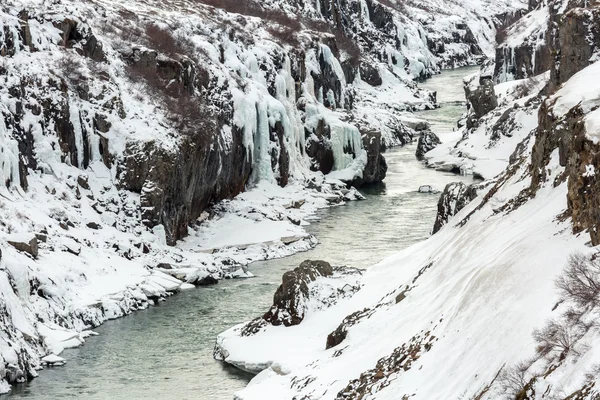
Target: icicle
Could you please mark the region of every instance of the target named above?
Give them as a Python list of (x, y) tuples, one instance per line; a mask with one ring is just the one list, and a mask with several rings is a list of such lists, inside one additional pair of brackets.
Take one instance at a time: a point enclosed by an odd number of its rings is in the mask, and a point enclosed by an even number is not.
[(11, 138), (4, 122), (4, 118), (0, 118), (0, 187), (3, 192), (5, 189), (5, 185), (8, 181), (10, 183), (9, 187), (11, 188), (19, 184), (19, 153), (18, 144), (15, 140)]
[(77, 163), (76, 167), (82, 167), (84, 158), (84, 147), (83, 134), (79, 110), (71, 96), (69, 96), (69, 102), (70, 120), (72, 125), (74, 129), (76, 152), (77, 150)]

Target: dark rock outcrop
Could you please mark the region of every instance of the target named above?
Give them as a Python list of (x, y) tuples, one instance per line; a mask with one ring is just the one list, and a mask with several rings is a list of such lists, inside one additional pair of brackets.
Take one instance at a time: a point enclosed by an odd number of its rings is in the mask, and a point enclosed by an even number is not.
[(277, 290), (274, 296), (274, 303), (270, 310), (263, 317), (263, 319), (274, 325), (280, 325), (291, 326), (300, 324), (304, 318), (306, 304), (309, 294), (308, 284), (320, 277), (327, 277), (333, 275), (333, 269), (330, 264), (324, 261), (316, 261), (306, 260), (293, 270), (285, 273), (282, 279), (282, 283)]
[(179, 239), (187, 235), (187, 226), (189, 222), (199, 217), (210, 203), (234, 196), (243, 191), (251, 170), (251, 165), (246, 153), (246, 148), (243, 144), (241, 131), (233, 129), (233, 151), (226, 151), (224, 146), (218, 141), (213, 147), (210, 143), (216, 137), (221, 138), (216, 134), (210, 135), (214, 138), (186, 136), (175, 153), (157, 145), (153, 142), (143, 143), (130, 143), (127, 147), (122, 162), (119, 166), (121, 187), (141, 194), (142, 222), (150, 228), (160, 224), (165, 227), (168, 243), (173, 244)]
[(313, 137), (310, 132), (306, 131), (307, 140), (306, 153), (311, 159), (311, 169), (314, 171), (320, 171), (325, 174), (327, 174), (333, 170), (334, 164), (334, 156), (330, 141), (331, 137), (331, 131), (329, 125), (327, 125), (324, 119), (320, 119), (317, 124), (317, 126)]
[(360, 66), (360, 73), (362, 80), (372, 86), (379, 86), (383, 84), (382, 78), (377, 67), (375, 67), (370, 64), (363, 62)]
[(467, 123), (467, 128), (469, 129), (478, 126), (478, 120), (498, 106), (498, 100), (494, 88), (494, 84), (491, 76), (482, 76), (479, 81), (479, 85), (477, 88), (472, 90), (469, 85), (465, 85), (465, 94), (467, 99), (469, 112)]
[(7, 242), (16, 249), (23, 252), (30, 254), (33, 258), (37, 258), (38, 254), (38, 240), (36, 236), (32, 234), (32, 235), (25, 237), (25, 236), (17, 238), (8, 238)]
[(477, 188), (475, 184), (469, 185), (468, 186), (461, 182), (455, 182), (447, 185), (441, 195), (438, 202), (436, 218), (432, 233), (434, 234), (440, 230), (448, 221), (451, 217), (455, 215), (473, 200), (477, 197)]
[(386, 175), (388, 167), (385, 158), (382, 153), (383, 149), (382, 146), (381, 133), (377, 131), (367, 131), (362, 133), (363, 146), (367, 152), (367, 163), (364, 169), (362, 178), (355, 178), (352, 184), (358, 188), (364, 184), (382, 182)]
[(426, 130), (421, 132), (418, 140), (416, 152), (415, 154), (418, 160), (422, 160), (424, 158), (425, 154), (441, 144), (441, 141), (437, 135), (430, 130)]
[[(553, 15), (549, 29), (552, 52), (555, 56), (551, 67), (551, 90), (559, 88), (561, 84), (565, 82), (576, 73), (594, 62), (592, 57), (600, 48), (600, 9), (587, 2), (572, 1), (571, 8), (562, 15)], [(556, 25), (551, 23), (557, 21)]]

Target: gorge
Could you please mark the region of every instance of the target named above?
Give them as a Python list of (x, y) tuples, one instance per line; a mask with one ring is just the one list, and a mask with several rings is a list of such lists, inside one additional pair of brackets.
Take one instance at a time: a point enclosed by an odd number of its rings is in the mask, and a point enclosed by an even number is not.
[(600, 241), (596, 170), (598, 166), (598, 3), (585, 0), (418, 0), (308, 0), (231, 1), (7, 0), (0, 5), (0, 313), (0, 391), (10, 397), (269, 399), (597, 399), (600, 280), (596, 247)]

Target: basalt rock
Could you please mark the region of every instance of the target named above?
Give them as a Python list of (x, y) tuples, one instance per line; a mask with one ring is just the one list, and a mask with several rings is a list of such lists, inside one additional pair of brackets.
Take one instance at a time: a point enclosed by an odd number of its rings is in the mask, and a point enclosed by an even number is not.
[(273, 325), (280, 325), (291, 326), (300, 324), (304, 318), (306, 309), (306, 302), (309, 296), (309, 289), (308, 285), (320, 277), (328, 277), (333, 275), (333, 269), (330, 264), (324, 261), (316, 261), (306, 260), (300, 264), (297, 268), (284, 274), (282, 279), (282, 283), (277, 290), (274, 296), (273, 305), (269, 311), (262, 318)]
[(477, 197), (477, 189), (475, 184), (467, 185), (461, 182), (455, 182), (447, 185), (441, 195), (438, 202), (436, 219), (432, 233), (434, 234), (440, 230), (448, 221), (451, 217), (455, 215), (473, 200)]
[(360, 66), (360, 71), (361, 79), (367, 83), (372, 86), (379, 86), (383, 84), (382, 78), (379, 72), (378, 68), (375, 67), (368, 63), (363, 62)]
[(320, 119), (317, 124), (317, 126), (313, 137), (312, 132), (306, 131), (307, 141), (306, 152), (311, 160), (311, 170), (316, 171), (320, 171), (325, 174), (327, 174), (333, 170), (334, 164), (334, 156), (330, 141), (331, 135), (331, 129), (326, 123), (324, 119)]
[(362, 132), (363, 147), (367, 150), (367, 163), (364, 169), (362, 178), (357, 178), (351, 183), (358, 188), (364, 184), (382, 182), (386, 175), (388, 167), (385, 158), (382, 153), (382, 147), (381, 132), (371, 130)]
[(465, 85), (465, 93), (468, 103), (469, 115), (467, 121), (467, 128), (470, 129), (477, 126), (479, 119), (494, 109), (498, 106), (498, 100), (494, 88), (494, 84), (491, 76), (482, 76), (479, 81), (479, 86), (473, 90), (470, 89), (469, 85)]
[(18, 237), (11, 237), (7, 238), (7, 242), (16, 249), (23, 252), (30, 254), (33, 258), (37, 258), (38, 254), (38, 241), (37, 237), (33, 234), (29, 235), (25, 235)]
[(600, 145), (590, 138), (587, 134), (584, 121), (585, 115), (581, 107), (577, 106), (567, 114), (567, 124), (570, 134), (564, 137), (565, 144), (561, 150), (561, 159), (567, 159), (566, 168), (566, 173), (568, 177), (568, 185), (567, 204), (572, 218), (573, 232), (578, 233), (587, 229), (593, 246), (600, 245), (600, 179), (597, 175), (600, 171)]
[(589, 65), (594, 61), (592, 57), (600, 48), (600, 10), (587, 2), (583, 3), (590, 8), (582, 8), (582, 4), (575, 2), (579, 7), (571, 9), (561, 16), (555, 16), (554, 20), (558, 19), (558, 24), (553, 26), (552, 51), (555, 56), (551, 71), (551, 90), (557, 88), (575, 74)]
[(416, 154), (417, 160), (423, 160), (426, 153), (432, 150), (440, 144), (441, 144), (441, 141), (437, 135), (428, 129), (429, 130), (422, 131), (419, 137), (417, 145)]
[(227, 151), (220, 135), (208, 132), (200, 132), (195, 136), (184, 136), (176, 152), (162, 147), (153, 142), (139, 143), (129, 143), (119, 166), (119, 181), (122, 188), (141, 194), (142, 222), (150, 228), (161, 224), (165, 227), (168, 243), (173, 244), (179, 239), (187, 235), (187, 224), (199, 217), (210, 203), (234, 196), (243, 191), (251, 171), (251, 165), (246, 148), (243, 144), (243, 132), (234, 128), (232, 134), (233, 142), (231, 151)]

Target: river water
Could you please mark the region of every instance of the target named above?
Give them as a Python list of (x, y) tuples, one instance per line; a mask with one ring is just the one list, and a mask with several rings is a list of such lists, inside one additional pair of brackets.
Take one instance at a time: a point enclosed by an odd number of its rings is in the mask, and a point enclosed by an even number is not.
[[(32, 399), (130, 400), (153, 399), (181, 400), (186, 399), (213, 400), (232, 400), (234, 392), (244, 387), (251, 377), (212, 359), (212, 351), (216, 335), (234, 325), (256, 317), (267, 310), (283, 273), (298, 266), (304, 259), (325, 259), (333, 264), (366, 268), (399, 251), (428, 237), (435, 218), (438, 195), (418, 193), (419, 185), (429, 185), (441, 191), (447, 183), (459, 180), (468, 181), (472, 179), (426, 169), (414, 157), (414, 144), (385, 152), (389, 168), (384, 184), (362, 190), (368, 200), (320, 211), (321, 220), (308, 227), (308, 231), (317, 237), (320, 243), (315, 249), (283, 259), (254, 263), (249, 268), (257, 277), (246, 280), (224, 281), (215, 286), (185, 291), (156, 306), (115, 321), (109, 321), (95, 330), (100, 336), (88, 338), (86, 346), (65, 351), (62, 356), (68, 360), (67, 366), (46, 369), (32, 382), (15, 387), (10, 395), (0, 396), (0, 400), (23, 398)], [(476, 70), (470, 67), (445, 72), (423, 83), (422, 87), (437, 91), (441, 108), (419, 114), (430, 122), (433, 130), (441, 136), (452, 129), (460, 115), (464, 112), (462, 78)]]

